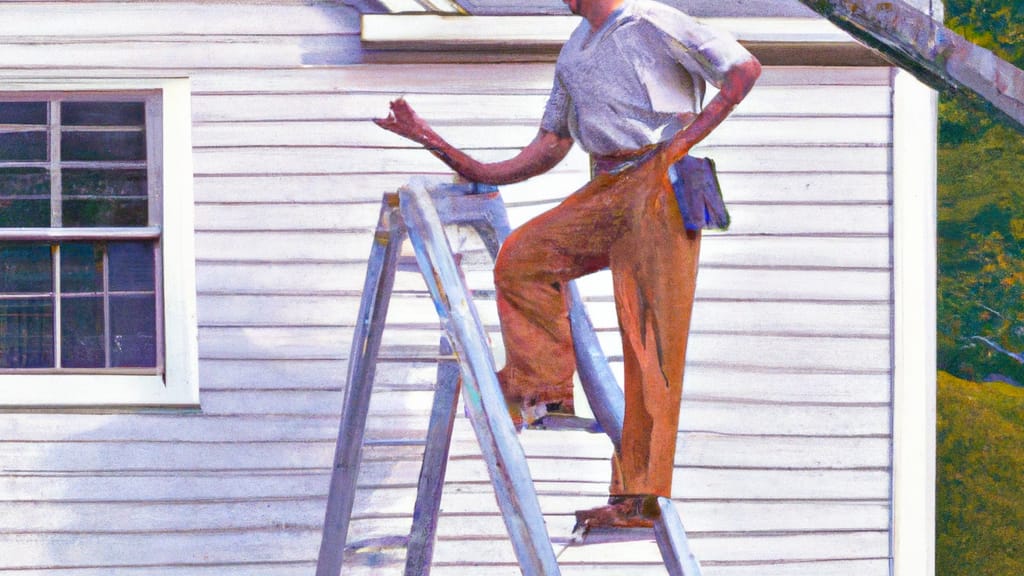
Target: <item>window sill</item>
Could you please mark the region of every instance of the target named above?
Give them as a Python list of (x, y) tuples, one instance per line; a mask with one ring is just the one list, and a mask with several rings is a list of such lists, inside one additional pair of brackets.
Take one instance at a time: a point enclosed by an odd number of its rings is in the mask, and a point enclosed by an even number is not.
[(66, 375), (6, 374), (2, 377), (5, 388), (3, 410), (31, 408), (36, 409), (58, 408), (125, 407), (198, 408), (199, 402), (197, 386), (166, 386), (162, 375), (96, 375), (92, 374)]

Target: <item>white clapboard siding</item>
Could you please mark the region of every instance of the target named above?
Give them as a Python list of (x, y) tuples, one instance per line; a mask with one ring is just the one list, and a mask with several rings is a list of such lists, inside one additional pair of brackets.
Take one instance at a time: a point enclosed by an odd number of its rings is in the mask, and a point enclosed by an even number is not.
[[(532, 139), (552, 81), (550, 55), (519, 63), (446, 63), (445, 54), (425, 54), (421, 63), (374, 64), (359, 44), (359, 13), (341, 3), (309, 0), (184, 2), (4, 2), (0, 19), (0, 80), (134, 78), (186, 77), (191, 81), (201, 411), (15, 412), (0, 420), (0, 571), (29, 576), (295, 576), (313, 573), (351, 341), (382, 193), (395, 190), (414, 176), (451, 177), (446, 168), (429, 154), (370, 123), (402, 95), (446, 137), (484, 159), (507, 158)], [(889, 573), (891, 413), (891, 78), (886, 68), (767, 68), (750, 98), (693, 153), (714, 156), (733, 220), (731, 231), (705, 233), (672, 494), (707, 576), (842, 576)], [(345, 574), (401, 574), (438, 360), (439, 323), (417, 272), (399, 272), (371, 406)], [(459, 411), (432, 574), (454, 576), (519, 574), (472, 431)], [(528, 431), (521, 436), (556, 549), (567, 545), (575, 510), (600, 504), (607, 492), (609, 440), (586, 432)], [(568, 548), (560, 558), (563, 575), (665, 574), (651, 534), (636, 534)], [(588, 159), (576, 149), (554, 172), (501, 189), (514, 226), (523, 223), (587, 181)], [(623, 369), (608, 272), (579, 281), (615, 375)], [(480, 300), (481, 314), (494, 342), (499, 340), (488, 261), (473, 242), (461, 242), (469, 282)]]

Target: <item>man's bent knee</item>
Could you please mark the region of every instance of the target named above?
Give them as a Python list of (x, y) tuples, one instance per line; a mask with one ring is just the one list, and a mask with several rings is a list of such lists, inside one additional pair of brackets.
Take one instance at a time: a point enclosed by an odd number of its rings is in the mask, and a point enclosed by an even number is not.
[(538, 267), (537, 258), (529, 256), (528, 241), (524, 241), (521, 229), (514, 230), (503, 244), (495, 262), (494, 271), (494, 277), (495, 287), (499, 290), (507, 290), (514, 287), (523, 281), (529, 275), (536, 273)]

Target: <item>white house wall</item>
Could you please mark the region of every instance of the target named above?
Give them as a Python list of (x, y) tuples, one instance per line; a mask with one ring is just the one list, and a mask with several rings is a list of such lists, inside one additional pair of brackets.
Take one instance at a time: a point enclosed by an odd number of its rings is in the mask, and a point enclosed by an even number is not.
[[(192, 87), (201, 411), (14, 411), (0, 415), (0, 571), (27, 575), (287, 576), (311, 574), (316, 557), (349, 348), (380, 197), (417, 174), (445, 174), (437, 160), (369, 123), (402, 95), (445, 136), (485, 158), (505, 158), (532, 138), (550, 83), (552, 64), (361, 64), (358, 13), (332, 2), (276, 2), (5, 2), (0, 8), (0, 83), (19, 78), (189, 77)], [(687, 370), (674, 494), (695, 551), (709, 576), (889, 574), (892, 325), (891, 212), (891, 72), (885, 68), (768, 68), (753, 94), (699, 150), (716, 159), (734, 222), (730, 232), (706, 234)], [(438, 329), (417, 275), (400, 273), (371, 412), (362, 479), (350, 533), (349, 574), (400, 574), (429, 407)], [(469, 426), (458, 421), (433, 574), (511, 574), (518, 573)], [(574, 509), (598, 505), (607, 491), (609, 443), (597, 435), (527, 431), (522, 437), (555, 544), (568, 538)], [(663, 574), (654, 541), (569, 548), (561, 557), (564, 574)], [(586, 181), (587, 159), (576, 150), (555, 172), (503, 190), (515, 225)], [(613, 370), (622, 371), (607, 274), (581, 281)], [(477, 265), (469, 273), (471, 283), (487, 288), (487, 274)], [(481, 314), (493, 332), (497, 319), (485, 301)]]

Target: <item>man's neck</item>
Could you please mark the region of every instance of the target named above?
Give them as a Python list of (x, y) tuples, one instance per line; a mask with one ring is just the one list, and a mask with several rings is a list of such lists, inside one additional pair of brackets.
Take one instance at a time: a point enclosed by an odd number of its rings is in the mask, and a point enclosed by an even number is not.
[(592, 29), (596, 30), (602, 26), (610, 15), (623, 4), (626, 0), (588, 0), (585, 5), (585, 11), (582, 15), (588, 22)]

